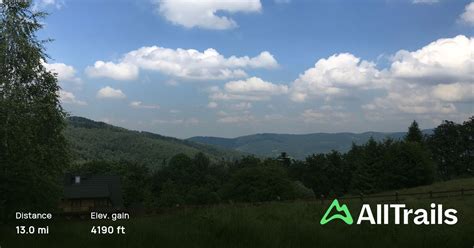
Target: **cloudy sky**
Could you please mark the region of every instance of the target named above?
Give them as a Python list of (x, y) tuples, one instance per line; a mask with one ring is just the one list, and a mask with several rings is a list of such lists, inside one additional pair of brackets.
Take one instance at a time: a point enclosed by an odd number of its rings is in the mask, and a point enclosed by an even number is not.
[(72, 115), (77, 115), (136, 130), (143, 130), (183, 138), (199, 135), (231, 137), (262, 132), (293, 133), (387, 131), (403, 131), (415, 118), (424, 129), (434, 127), (445, 119), (461, 122), (474, 114), (474, 3), (470, 0), (369, 0), (357, 1), (333, 0), (123, 0), (37, 0), (33, 8), (51, 13), (39, 37), (55, 39), (46, 47), (51, 59), (45, 62), (46, 68), (57, 73), (62, 89), (60, 93), (64, 108)]

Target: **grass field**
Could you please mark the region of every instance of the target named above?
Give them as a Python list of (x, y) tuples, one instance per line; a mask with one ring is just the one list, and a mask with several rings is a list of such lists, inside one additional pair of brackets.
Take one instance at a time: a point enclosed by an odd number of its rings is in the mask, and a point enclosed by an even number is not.
[[(349, 226), (339, 221), (331, 222), (323, 226), (318, 223), (330, 203), (312, 202), (268, 203), (257, 206), (239, 206), (225, 205), (207, 208), (178, 210), (174, 212), (150, 216), (135, 217), (131, 216), (130, 220), (98, 222), (86, 220), (64, 220), (50, 223), (50, 235), (24, 236), (16, 235), (14, 225), (4, 226), (0, 229), (0, 248), (21, 247), (219, 247), (383, 247), (466, 247), (470, 248), (474, 246), (474, 196), (466, 196), (429, 200), (407, 199), (403, 201), (408, 207), (429, 209), (431, 202), (440, 203), (446, 208), (458, 209), (458, 223), (452, 226), (446, 225), (370, 225), (366, 224)], [(474, 178), (463, 179), (399, 191), (400, 193), (474, 188)], [(126, 235), (114, 234), (110, 235), (98, 234), (91, 234), (90, 229), (94, 225), (126, 226)], [(362, 203), (358, 199), (341, 202), (347, 204), (355, 219)], [(44, 225), (47, 223), (29, 222), (29, 225)], [(376, 204), (375, 200), (368, 203)]]

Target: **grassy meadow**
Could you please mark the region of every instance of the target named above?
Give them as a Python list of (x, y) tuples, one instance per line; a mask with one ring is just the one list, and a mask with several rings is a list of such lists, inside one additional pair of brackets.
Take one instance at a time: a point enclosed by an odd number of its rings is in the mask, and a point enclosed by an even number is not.
[[(105, 221), (75, 220), (61, 220), (50, 224), (50, 235), (15, 235), (15, 228), (13, 224), (1, 228), (0, 244), (1, 248), (18, 247), (163, 247), (308, 247), (330, 247), (334, 246), (357, 247), (380, 247), (380, 243), (387, 247), (474, 247), (474, 196), (464, 196), (429, 200), (406, 199), (401, 202), (406, 203), (408, 207), (429, 209), (431, 202), (441, 203), (446, 208), (454, 208), (458, 210), (458, 223), (452, 226), (440, 225), (417, 226), (413, 224), (407, 225), (346, 225), (340, 221), (334, 221), (322, 226), (318, 223), (329, 205), (329, 201), (322, 203), (318, 201), (306, 202), (276, 202), (257, 205), (224, 205), (195, 209), (185, 208), (166, 213), (136, 217), (131, 216), (131, 220)], [(407, 190), (405, 192), (422, 192), (432, 190), (450, 190), (462, 188), (474, 188), (474, 178), (451, 181)], [(91, 234), (92, 225), (126, 226), (127, 235), (113, 234)], [(340, 201), (348, 205), (355, 221), (362, 203), (358, 200)], [(29, 225), (41, 226), (47, 223), (38, 221), (29, 221)], [(370, 204), (376, 204), (376, 200), (368, 200)]]

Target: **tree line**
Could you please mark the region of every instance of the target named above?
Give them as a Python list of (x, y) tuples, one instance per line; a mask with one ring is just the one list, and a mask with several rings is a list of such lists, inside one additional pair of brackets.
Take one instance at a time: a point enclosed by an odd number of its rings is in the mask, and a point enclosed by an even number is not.
[(75, 171), (90, 173), (115, 173), (122, 177), (124, 199), (126, 206), (133, 206), (138, 203), (146, 207), (168, 207), (180, 205), (195, 205), (237, 202), (257, 202), (340, 196), (349, 193), (357, 194), (362, 193), (366, 194), (430, 184), (434, 181), (473, 176), (473, 134), (474, 116), (462, 124), (446, 121), (434, 129), (432, 134), (424, 136), (415, 121), (411, 124), (405, 137), (400, 140), (387, 139), (377, 143), (373, 138), (361, 145), (354, 144), (346, 154), (335, 151), (324, 154), (314, 154), (301, 161), (292, 159), (285, 154), (275, 158), (260, 158), (253, 156), (247, 156), (237, 160), (213, 162), (204, 154), (199, 153), (192, 157), (181, 153), (171, 158), (163, 168), (153, 171), (139, 163), (127, 161), (110, 162), (104, 161), (93, 161), (74, 167)]

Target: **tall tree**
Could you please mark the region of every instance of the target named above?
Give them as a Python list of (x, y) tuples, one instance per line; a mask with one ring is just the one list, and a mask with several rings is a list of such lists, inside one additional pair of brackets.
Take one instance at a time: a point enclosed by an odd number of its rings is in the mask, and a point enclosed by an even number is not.
[(408, 132), (406, 136), (405, 137), (405, 141), (412, 142), (422, 143), (423, 139), (423, 135), (420, 129), (419, 128), (418, 123), (415, 121), (414, 120), (408, 129)]
[(462, 128), (463, 140), (464, 152), (462, 156), (463, 157), (463, 161), (465, 164), (467, 174), (474, 175), (474, 116), (471, 116), (468, 120), (463, 123)]
[(48, 209), (54, 207), (60, 195), (59, 179), (63, 168), (68, 162), (68, 153), (65, 139), (62, 133), (65, 126), (65, 113), (60, 105), (58, 97), (59, 86), (55, 75), (46, 70), (43, 64), (47, 58), (43, 45), (45, 41), (39, 40), (35, 34), (42, 26), (40, 20), (45, 17), (45, 13), (31, 11), (31, 1), (13, 1), (5, 0), (0, 7), (0, 197), (0, 217), (6, 217), (14, 211)]
[(444, 121), (443, 123), (434, 129), (433, 134), (429, 138), (429, 147), (432, 153), (432, 155), (438, 166), (438, 170), (441, 177), (446, 180), (460, 175), (466, 172), (463, 160), (463, 154), (465, 154), (465, 148), (463, 138), (462, 125), (450, 121)]

